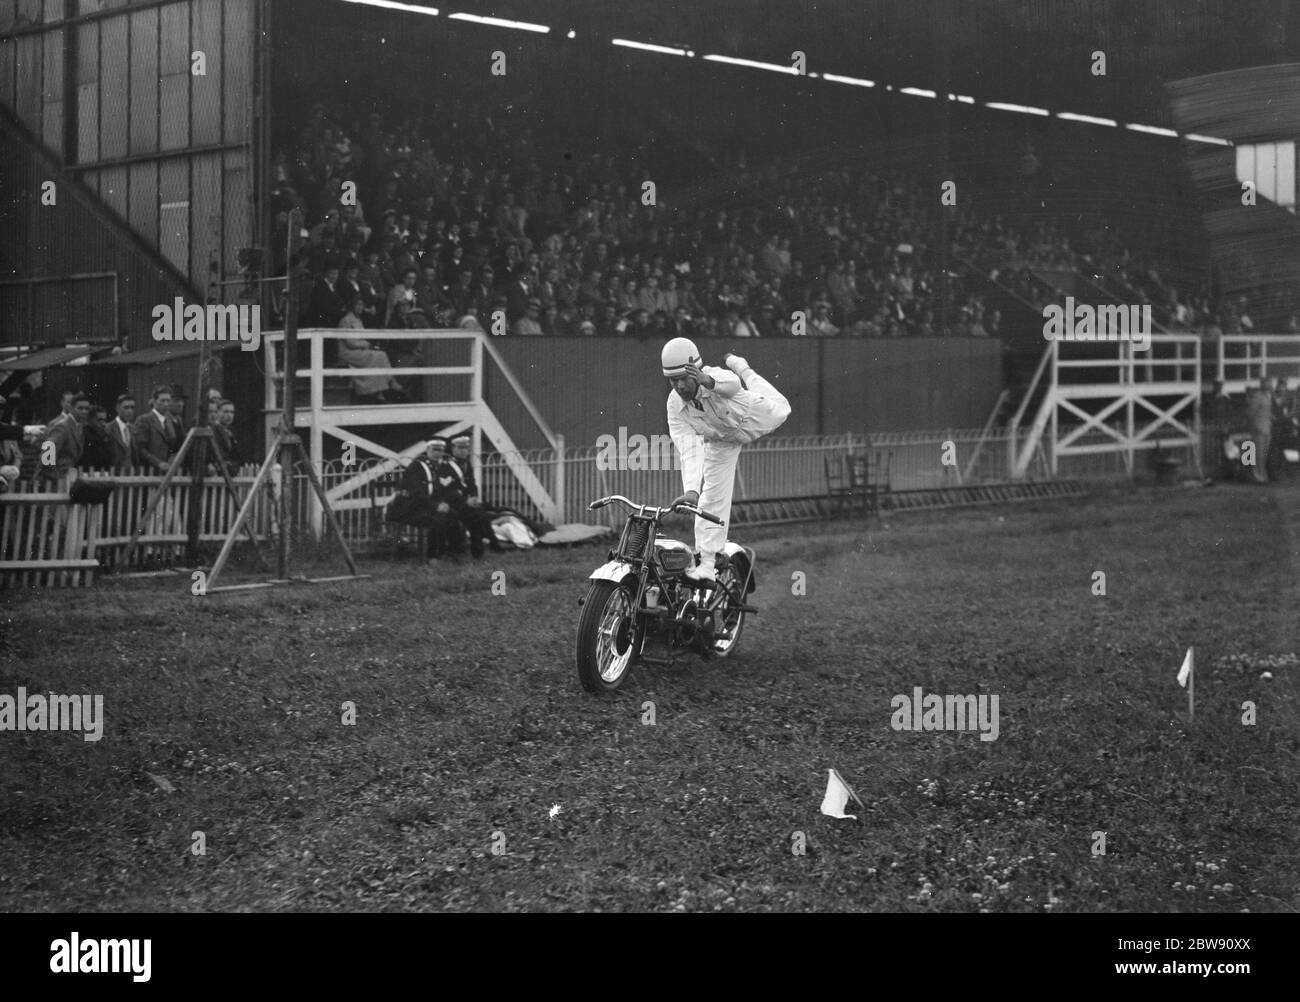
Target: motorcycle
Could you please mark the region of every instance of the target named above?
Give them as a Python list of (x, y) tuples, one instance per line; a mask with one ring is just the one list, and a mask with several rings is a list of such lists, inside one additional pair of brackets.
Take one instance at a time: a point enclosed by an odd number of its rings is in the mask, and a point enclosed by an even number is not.
[(691, 545), (660, 535), (662, 519), (680, 510), (723, 526), (723, 520), (685, 502), (667, 509), (636, 503), (619, 494), (592, 501), (587, 510), (597, 510), (616, 502), (630, 509), (617, 545), (609, 551), (607, 562), (591, 573), (576, 633), (576, 665), (581, 685), (589, 692), (611, 693), (623, 686), (636, 662), (672, 666), (677, 652), (691, 652), (707, 660), (727, 657), (736, 649), (747, 615), (759, 611), (748, 605), (745, 598), (755, 590), (754, 551), (730, 541), (715, 561), (716, 582), (694, 582), (684, 574), (696, 561)]

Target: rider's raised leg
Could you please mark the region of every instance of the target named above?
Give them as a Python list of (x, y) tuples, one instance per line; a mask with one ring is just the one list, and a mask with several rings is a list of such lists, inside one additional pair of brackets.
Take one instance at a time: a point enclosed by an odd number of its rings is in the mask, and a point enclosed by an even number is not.
[(748, 390), (758, 395), (761, 399), (761, 404), (751, 412), (751, 419), (757, 424), (752, 430), (755, 438), (775, 430), (789, 417), (791, 410), (788, 400), (768, 381), (754, 370), (744, 358), (733, 354), (727, 354), (725, 364), (740, 376)]

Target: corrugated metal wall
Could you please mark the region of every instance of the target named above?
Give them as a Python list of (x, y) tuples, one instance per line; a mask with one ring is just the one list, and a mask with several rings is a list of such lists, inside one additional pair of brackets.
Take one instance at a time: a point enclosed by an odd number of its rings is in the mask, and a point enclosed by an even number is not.
[[(87, 275), (110, 276), (24, 285), (0, 284), (0, 343), (61, 343), (78, 340), (115, 339), (122, 329), (131, 331), (133, 347), (143, 347), (150, 340), (150, 313), (156, 303), (169, 303), (177, 295), (189, 296), (187, 277), (167, 267), (119, 221), (106, 214), (99, 202), (64, 173), (53, 158), (35, 146), (20, 124), (0, 107), (0, 175), (5, 179), (0, 194), (0, 256), (6, 282), (16, 277), (44, 277)], [(54, 180), (57, 200), (54, 206), (42, 205), (42, 185)]]
[[(203, 296), (210, 280), (239, 277), (238, 250), (257, 244), (255, 140), (257, 127), (254, 105), (259, 69), (255, 46), (260, 0), (116, 0), (0, 0), (0, 102), (116, 216)], [(32, 214), (22, 242), (6, 239), (7, 269), (28, 277), (56, 270), (103, 270), (108, 249), (67, 226), (66, 218)], [(122, 316), (134, 346), (143, 347), (150, 338), (137, 313), (127, 309)]]

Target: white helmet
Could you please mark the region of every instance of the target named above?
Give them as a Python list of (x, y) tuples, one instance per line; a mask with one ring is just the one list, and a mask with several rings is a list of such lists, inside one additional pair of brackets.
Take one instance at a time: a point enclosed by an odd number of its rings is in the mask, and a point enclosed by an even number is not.
[(683, 374), (687, 365), (701, 366), (702, 359), (696, 346), (689, 338), (678, 337), (669, 341), (664, 347), (661, 354), (661, 362), (664, 375), (669, 378)]

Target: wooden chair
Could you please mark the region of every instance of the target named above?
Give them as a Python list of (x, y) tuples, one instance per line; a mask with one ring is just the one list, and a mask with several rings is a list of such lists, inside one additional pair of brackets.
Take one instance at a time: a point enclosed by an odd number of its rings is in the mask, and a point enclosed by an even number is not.
[(867, 452), (849, 456), (849, 484), (853, 503), (867, 514), (879, 516), (882, 495), (890, 492), (890, 461), (893, 453), (886, 453), (882, 461), (881, 450), (868, 446)]
[(890, 460), (893, 454), (886, 454), (882, 461), (880, 451), (869, 445), (866, 452), (826, 457), (827, 494), (832, 513), (837, 516), (845, 513), (878, 515), (881, 507), (881, 496), (890, 491)]
[(827, 496), (831, 512), (834, 517), (838, 517), (843, 514), (847, 507), (851, 495), (846, 472), (846, 456), (840, 455), (826, 456), (824, 461), (827, 486)]

